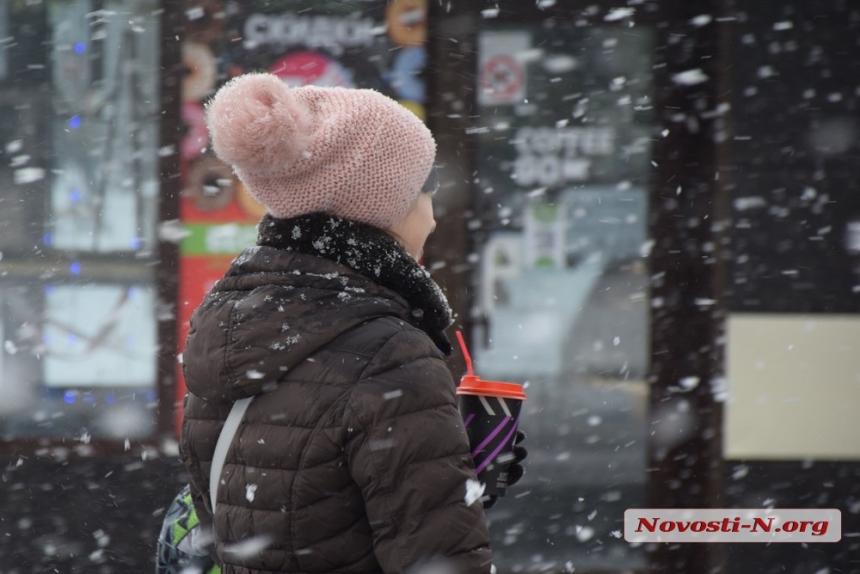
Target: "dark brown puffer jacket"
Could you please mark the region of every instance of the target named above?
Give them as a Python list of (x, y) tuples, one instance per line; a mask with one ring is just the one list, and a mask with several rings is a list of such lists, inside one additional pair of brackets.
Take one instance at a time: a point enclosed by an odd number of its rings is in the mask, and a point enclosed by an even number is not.
[(203, 523), (212, 522), (208, 488), (210, 465), (217, 439), (233, 401), (256, 394), (231, 445), (221, 477), (214, 520), (215, 549), (224, 573), (401, 573), (442, 558), (460, 574), (487, 574), (491, 568), (487, 529), (481, 502), (466, 503), (467, 481), (476, 480), (463, 423), (455, 405), (454, 382), (439, 354), (450, 312), (432, 280), (385, 233), (343, 220), (316, 216), (285, 220), (263, 219), (260, 246), (246, 250), (195, 312), (183, 360), (187, 389), (180, 452), (189, 473), (195, 505)]

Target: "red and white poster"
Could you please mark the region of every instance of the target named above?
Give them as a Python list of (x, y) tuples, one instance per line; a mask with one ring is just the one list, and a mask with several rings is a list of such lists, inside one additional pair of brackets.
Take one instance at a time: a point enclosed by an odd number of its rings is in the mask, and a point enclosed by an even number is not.
[(519, 31), (484, 33), (480, 39), (478, 78), (478, 105), (489, 106), (511, 105), (522, 103), (526, 96), (527, 73), (526, 68), (526, 59), (530, 56), (531, 38), (528, 33)]

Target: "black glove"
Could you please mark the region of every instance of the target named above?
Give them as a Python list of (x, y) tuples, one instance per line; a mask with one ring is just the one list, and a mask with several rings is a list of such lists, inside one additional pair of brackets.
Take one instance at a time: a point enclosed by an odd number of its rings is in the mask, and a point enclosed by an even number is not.
[[(520, 481), (525, 472), (522, 462), (527, 456), (528, 451), (519, 444), (527, 437), (523, 431), (519, 430), (516, 433), (513, 444), (513, 461), (508, 463), (507, 472), (507, 479), (506, 483), (508, 487), (513, 485)], [(493, 507), (497, 501), (499, 497), (498, 495), (490, 495), (483, 498), (485, 510)]]

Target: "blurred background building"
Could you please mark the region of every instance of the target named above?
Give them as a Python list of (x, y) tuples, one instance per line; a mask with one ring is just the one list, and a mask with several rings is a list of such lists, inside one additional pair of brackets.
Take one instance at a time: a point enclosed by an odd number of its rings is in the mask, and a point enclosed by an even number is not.
[[(184, 386), (179, 362), (191, 312), (237, 253), (253, 242), (261, 208), (210, 150), (202, 106), (222, 83), (246, 71), (269, 70), (291, 84), (374, 88), (398, 100), (426, 121), (437, 137), (442, 185), (436, 201), (438, 226), (424, 261), (449, 296), (481, 377), (523, 383), (529, 396), (522, 419), (530, 453), (524, 480), (488, 514), (500, 572), (741, 572), (860, 572), (860, 319), (860, 33), (860, 6), (848, 0), (554, 0), (522, 1), (364, 0), (321, 2), (297, 0), (5, 0), (0, 5), (0, 430), (3, 461), (0, 572), (151, 572), (160, 519), (184, 480), (176, 442)], [(827, 545), (634, 545), (623, 541), (623, 511), (628, 507), (839, 508), (843, 514), (843, 541)], [(464, 371), (461, 356), (449, 362), (456, 377)]]

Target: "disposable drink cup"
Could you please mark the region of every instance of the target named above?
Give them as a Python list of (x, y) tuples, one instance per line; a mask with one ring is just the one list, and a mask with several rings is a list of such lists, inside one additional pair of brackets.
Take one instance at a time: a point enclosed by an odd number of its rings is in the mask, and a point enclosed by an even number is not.
[(475, 465), (479, 481), (485, 484), (484, 495), (504, 496), (507, 485), (509, 465), (514, 461), (513, 445), (519, 421), (522, 404), (527, 397), (519, 384), (493, 381), (485, 381), (474, 375), (466, 375), (461, 379), (461, 383), (457, 390), (459, 410), (463, 418), (471, 447), (471, 455)]

